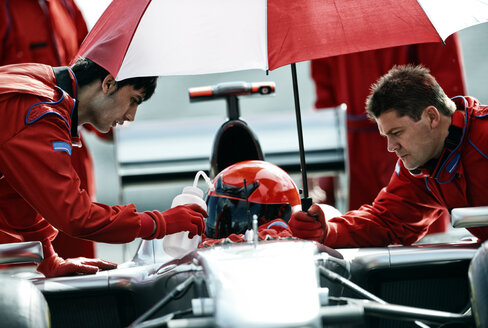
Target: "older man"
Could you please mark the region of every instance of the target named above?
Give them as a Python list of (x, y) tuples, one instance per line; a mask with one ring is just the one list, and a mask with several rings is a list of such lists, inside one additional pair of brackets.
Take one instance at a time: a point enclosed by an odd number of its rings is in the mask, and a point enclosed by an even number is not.
[[(488, 171), (488, 107), (480, 105), (479, 101), (471, 97), (457, 97), (449, 99), (429, 71), (425, 67), (408, 65), (394, 67), (374, 84), (367, 102), (367, 114), (375, 120), (381, 135), (387, 139), (387, 147), (390, 152), (395, 152), (399, 159), (389, 184), (381, 190), (371, 205), (364, 205), (339, 217), (326, 218), (319, 205), (315, 204), (306, 212), (298, 212), (290, 219), (290, 227), (296, 237), (316, 240), (332, 247), (381, 246), (392, 244), (412, 244), (425, 235), (429, 227), (438, 217), (442, 209), (488, 205), (488, 176), (482, 173)], [(470, 228), (470, 232), (482, 240), (488, 239), (488, 228)]]

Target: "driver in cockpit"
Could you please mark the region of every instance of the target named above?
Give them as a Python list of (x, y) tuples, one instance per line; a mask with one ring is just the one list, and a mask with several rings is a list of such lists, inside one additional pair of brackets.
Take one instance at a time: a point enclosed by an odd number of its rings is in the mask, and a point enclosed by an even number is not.
[(206, 232), (200, 247), (211, 246), (216, 244), (247, 241), (246, 236), (246, 231), (251, 230), (253, 218), (257, 219), (258, 235), (259, 240), (280, 239), (294, 239), (287, 223), (294, 212), (302, 210), (299, 191), (295, 183), (288, 173), (279, 167), (269, 162), (257, 160), (250, 160), (236, 163), (227, 167), (216, 176), (213, 181), (214, 188), (208, 191), (206, 200), (207, 204)]

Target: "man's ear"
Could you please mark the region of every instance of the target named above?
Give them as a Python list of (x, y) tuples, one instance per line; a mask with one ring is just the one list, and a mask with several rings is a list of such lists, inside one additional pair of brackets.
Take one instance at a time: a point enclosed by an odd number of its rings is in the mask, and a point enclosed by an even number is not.
[(103, 79), (102, 84), (102, 91), (106, 94), (110, 94), (114, 92), (117, 88), (116, 82), (114, 77), (110, 74), (109, 74)]
[(438, 109), (434, 106), (429, 106), (424, 110), (424, 114), (426, 115), (431, 128), (436, 128), (440, 123), (441, 115)]

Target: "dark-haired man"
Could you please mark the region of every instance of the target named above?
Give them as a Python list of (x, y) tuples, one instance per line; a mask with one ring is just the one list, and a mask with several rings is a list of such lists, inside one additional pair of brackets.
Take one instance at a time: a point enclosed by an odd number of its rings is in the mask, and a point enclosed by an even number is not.
[[(307, 212), (297, 212), (290, 220), (289, 225), (295, 236), (318, 241), (332, 247), (384, 246), (391, 244), (412, 244), (426, 234), (429, 226), (437, 219), (441, 209), (488, 205), (488, 175), (479, 173), (488, 171), (488, 106), (480, 105), (479, 101), (471, 97), (456, 97), (449, 99), (429, 71), (424, 66), (395, 66), (374, 84), (366, 106), (368, 115), (376, 121), (379, 131), (387, 140), (387, 147), (390, 152), (395, 152), (399, 159), (389, 184), (381, 190), (371, 205), (364, 205), (339, 217), (330, 218), (326, 221), (319, 205), (315, 204)], [(470, 232), (483, 241), (488, 239), (488, 228), (469, 228)]]
[(80, 187), (80, 181), (70, 161), (71, 150), (78, 143), (77, 126), (88, 122), (101, 132), (106, 132), (112, 127), (125, 121), (133, 121), (139, 104), (151, 97), (155, 90), (157, 77), (134, 78), (118, 81), (104, 69), (90, 60), (81, 58), (71, 67), (53, 67), (41, 64), (19, 64), (0, 67), (0, 243), (40, 240), (43, 244), (45, 258), (37, 269), (47, 277), (79, 273), (93, 273), (99, 270), (116, 267), (113, 263), (95, 259), (62, 259), (52, 249), (51, 242), (59, 229), (74, 237), (109, 243), (126, 243), (138, 238), (161, 238), (166, 234), (189, 230), (191, 237), (204, 231), (204, 217), (206, 213), (191, 205), (175, 207), (164, 212), (154, 211), (138, 213), (133, 205), (110, 206), (92, 202), (87, 192)]
[[(88, 33), (88, 28), (80, 9), (73, 0), (0, 0), (0, 66), (14, 64), (35, 62), (55, 66), (64, 66), (69, 64), (72, 58), (76, 55), (80, 45)], [(79, 126), (79, 135), (82, 146), (73, 148), (71, 156), (72, 163), (80, 179), (81, 187), (87, 191), (94, 201), (96, 197), (96, 183), (92, 158), (88, 145), (83, 138), (86, 131), (95, 132), (103, 141), (110, 141), (113, 137), (112, 132), (101, 134), (88, 125)], [(61, 257), (95, 257), (95, 242), (71, 237), (60, 231), (52, 243), (55, 250)]]

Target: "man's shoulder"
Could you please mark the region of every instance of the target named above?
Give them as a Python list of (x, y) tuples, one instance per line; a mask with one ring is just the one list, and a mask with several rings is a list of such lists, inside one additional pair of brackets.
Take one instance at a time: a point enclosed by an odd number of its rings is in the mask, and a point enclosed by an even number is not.
[(488, 106), (486, 105), (479, 105), (477, 108), (473, 109), (473, 116), (477, 118), (481, 118), (488, 119)]
[(27, 64), (18, 64), (2, 66), (0, 68), (0, 94), (29, 94), (54, 99), (56, 93), (55, 86), (56, 84), (53, 70), (51, 66), (33, 63), (29, 63)]
[(473, 156), (475, 153), (479, 155), (472, 157), (475, 161), (479, 157), (487, 159), (488, 157), (488, 106), (479, 106), (473, 110), (470, 119), (468, 131), (464, 139), (465, 150), (468, 156)]
[(69, 130), (71, 125), (71, 114), (74, 108), (74, 100), (70, 98), (68, 94), (59, 89), (58, 88), (56, 97), (53, 99), (47, 99), (43, 97), (33, 97), (38, 99), (37, 101), (31, 104), (27, 110), (25, 117), (25, 122), (28, 126), (36, 122), (45, 116), (54, 118), (58, 118), (62, 120), (66, 124), (64, 124)]
[(470, 130), (469, 134), (471, 138), (479, 135), (479, 136), (483, 135), (484, 136), (488, 135), (488, 106), (480, 105), (473, 108), (471, 112), (469, 126), (469, 130)]

